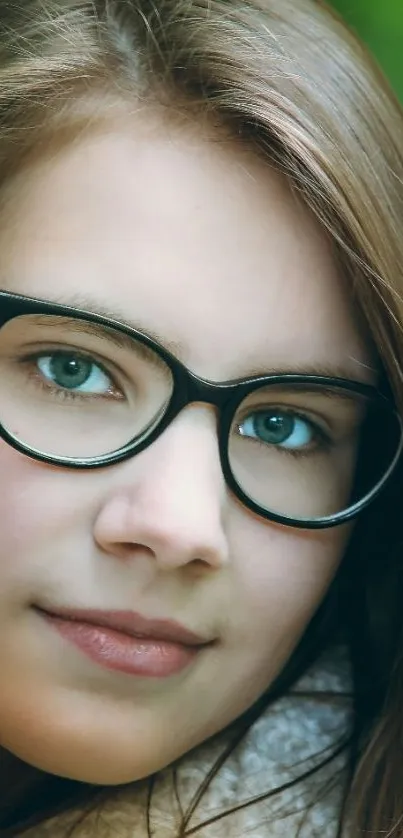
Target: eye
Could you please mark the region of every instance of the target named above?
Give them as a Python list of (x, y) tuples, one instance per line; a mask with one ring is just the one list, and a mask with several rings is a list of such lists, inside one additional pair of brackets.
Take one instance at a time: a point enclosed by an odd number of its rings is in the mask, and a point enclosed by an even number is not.
[(288, 411), (282, 411), (276, 407), (269, 410), (260, 410), (249, 414), (238, 426), (239, 432), (242, 436), (257, 439), (267, 445), (276, 446), (280, 448), (294, 450), (306, 448), (310, 446), (318, 435), (319, 431), (309, 420)]
[(37, 367), (46, 381), (54, 384), (59, 388), (71, 391), (98, 395), (109, 393), (113, 384), (112, 380), (95, 361), (89, 357), (72, 352), (62, 351), (47, 355), (37, 356), (36, 361)]

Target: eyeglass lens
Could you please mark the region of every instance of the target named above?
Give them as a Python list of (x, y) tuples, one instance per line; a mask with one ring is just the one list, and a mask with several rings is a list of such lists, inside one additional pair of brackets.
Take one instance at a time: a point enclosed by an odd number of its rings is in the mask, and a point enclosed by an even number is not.
[[(162, 357), (144, 343), (115, 329), (83, 320), (46, 314), (17, 316), (0, 329), (0, 419), (4, 428), (23, 445), (52, 457), (88, 459), (109, 454), (151, 433), (165, 414), (174, 390), (173, 372)], [(382, 478), (393, 459), (400, 439), (400, 429), (392, 411), (381, 403), (336, 386), (265, 384), (246, 395), (235, 411), (228, 438), (228, 462), (234, 478), (243, 493), (264, 511), (295, 518), (314, 519), (339, 513), (368, 494)]]

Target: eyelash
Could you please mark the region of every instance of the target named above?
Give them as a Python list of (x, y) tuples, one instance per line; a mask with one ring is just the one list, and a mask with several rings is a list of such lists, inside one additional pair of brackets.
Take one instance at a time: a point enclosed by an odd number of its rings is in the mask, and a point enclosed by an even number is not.
[[(251, 415), (260, 411), (271, 410), (277, 410), (283, 414), (287, 414), (308, 424), (312, 429), (314, 437), (313, 444), (316, 450), (315, 442), (317, 442), (322, 450), (326, 452), (333, 446), (333, 441), (329, 433), (309, 416), (300, 412), (274, 404), (269, 407), (267, 405), (263, 406), (255, 405), (253, 409), (249, 409), (239, 418), (237, 418), (236, 425), (238, 427)], [(283, 447), (279, 446), (274, 446), (281, 454), (285, 454), (297, 459), (310, 456), (312, 453), (312, 446), (296, 449)], [(264, 448), (268, 445), (258, 438), (250, 437), (249, 441)]]
[(20, 367), (26, 368), (29, 378), (39, 385), (44, 392), (51, 393), (53, 397), (62, 401), (80, 401), (106, 400), (110, 397), (109, 393), (103, 394), (93, 394), (91, 395), (58, 387), (45, 379), (34, 365), (37, 364), (38, 360), (52, 354), (67, 352), (73, 353), (78, 357), (90, 362), (97, 366), (111, 381), (116, 390), (112, 397), (124, 399), (124, 395), (121, 388), (118, 386), (112, 373), (103, 363), (92, 355), (87, 355), (78, 351), (75, 352), (74, 347), (58, 348), (53, 347), (43, 348), (40, 352), (32, 353), (18, 358), (17, 363)]
[[(65, 402), (92, 401), (97, 400), (104, 401), (113, 398), (121, 400), (125, 399), (124, 390), (117, 384), (115, 376), (102, 361), (95, 356), (83, 353), (71, 346), (54, 347), (54, 345), (16, 359), (18, 366), (26, 368), (30, 379), (45, 392), (50, 393), (53, 398)], [(40, 359), (58, 352), (71, 353), (97, 366), (109, 378), (115, 388), (115, 392), (88, 394), (59, 387), (46, 380), (35, 366)], [(328, 433), (316, 422), (310, 416), (283, 406), (274, 404), (270, 408), (289, 415), (306, 423), (311, 427), (314, 436), (313, 445), (298, 449), (277, 446), (280, 452), (296, 459), (309, 456), (318, 446), (324, 451), (328, 451), (333, 446), (333, 441)], [(248, 417), (252, 414), (269, 409), (267, 405), (257, 405), (246, 411), (236, 422), (237, 427)], [(250, 437), (249, 441), (264, 448), (267, 444), (257, 438)]]

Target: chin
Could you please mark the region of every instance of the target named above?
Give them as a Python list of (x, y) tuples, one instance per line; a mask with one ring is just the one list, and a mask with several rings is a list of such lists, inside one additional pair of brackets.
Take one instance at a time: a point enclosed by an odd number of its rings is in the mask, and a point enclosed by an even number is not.
[(32, 682), (29, 689), (6, 689), (0, 696), (0, 746), (24, 762), (47, 773), (90, 784), (113, 786), (122, 785), (143, 779), (159, 770), (179, 756), (174, 737), (163, 740), (170, 728), (161, 722), (156, 735), (156, 718), (148, 713), (134, 712), (128, 701), (119, 703), (81, 694), (77, 691), (54, 687), (42, 681), (38, 690)]
[(146, 766), (126, 765), (122, 765), (122, 761), (111, 761), (111, 754), (104, 755), (102, 761), (98, 758), (92, 759), (91, 756), (71, 752), (62, 754), (52, 749), (43, 748), (40, 753), (33, 753), (32, 749), (22, 748), (12, 748), (13, 755), (27, 764), (43, 772), (63, 778), (93, 785), (106, 786), (116, 786), (125, 785), (143, 779), (156, 771), (160, 766), (151, 765)]
[(91, 730), (62, 723), (56, 719), (49, 719), (47, 724), (35, 723), (35, 719), (32, 715), (29, 724), (21, 725), (21, 716), (16, 725), (5, 724), (4, 718), (1, 725), (0, 746), (28, 765), (50, 774), (85, 783), (103, 786), (113, 786), (124, 785), (144, 778), (161, 769), (161, 749), (152, 753), (152, 747), (143, 742), (137, 748), (134, 740), (131, 747), (127, 740), (111, 735), (105, 735), (105, 729)]

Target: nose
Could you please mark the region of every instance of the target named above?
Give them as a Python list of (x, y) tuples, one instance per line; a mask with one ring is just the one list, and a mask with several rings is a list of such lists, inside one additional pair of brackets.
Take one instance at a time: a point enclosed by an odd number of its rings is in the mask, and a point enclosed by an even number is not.
[(113, 467), (113, 488), (100, 509), (94, 525), (94, 538), (103, 551), (120, 559), (132, 559), (140, 556), (152, 558), (161, 570), (171, 570), (189, 565), (216, 570), (228, 562), (228, 548), (224, 525), (227, 492), (220, 464), (214, 409), (206, 406), (190, 405), (176, 419), (151, 446), (130, 460)]

